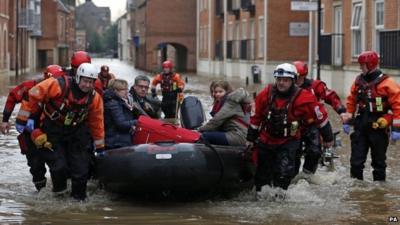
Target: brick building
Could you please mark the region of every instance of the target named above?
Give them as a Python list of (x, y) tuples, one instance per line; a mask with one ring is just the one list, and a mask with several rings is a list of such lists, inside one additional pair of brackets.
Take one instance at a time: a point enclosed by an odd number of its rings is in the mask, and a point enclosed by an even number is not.
[(271, 80), (271, 73), (277, 64), (284, 61), (301, 60), (307, 60), (308, 54), (308, 27), (309, 15), (305, 12), (290, 11), (290, 0), (271, 1), (261, 0), (198, 0), (198, 52), (197, 69), (199, 74), (205, 74), (215, 76), (219, 76), (236, 77), (244, 79), (251, 74), (251, 67), (254, 65), (259, 65), (263, 73), (262, 77), (262, 82)]
[(34, 38), (36, 37), (31, 37), (30, 32), (30, 25), (31, 20), (28, 20), (30, 9), (30, 2), (37, 2), (33, 0), (20, 0), (18, 1), (9, 1), (9, 12), (9, 19), (8, 28), (9, 38), (8, 42), (9, 60), (9, 65), (11, 70), (16, 70), (20, 73), (28, 72), (35, 68), (35, 66), (30, 59), (32, 48), (35, 46), (32, 46), (35, 41)]
[(159, 70), (163, 60), (169, 59), (173, 61), (177, 71), (196, 71), (196, 0), (136, 0), (134, 7), (134, 16), (133, 20), (135, 25), (131, 25), (132, 34), (135, 45), (134, 53), (135, 57), (135, 67), (146, 70)]
[[(272, 72), (278, 63), (300, 60), (308, 61), (309, 55), (312, 65), (311, 75), (316, 76), (317, 42), (317, 12), (291, 11), (291, 0), (272, 1), (268, 0), (197, 0), (198, 8), (197, 13), (198, 17), (197, 38), (198, 42), (197, 69), (199, 74), (215, 76), (237, 77), (243, 79), (251, 76), (251, 65), (259, 65), (262, 71), (261, 81), (265, 83), (272, 80)], [(360, 72), (357, 60), (359, 53), (365, 50), (375, 50), (380, 53), (381, 61), (381, 66), (385, 72), (394, 75), (400, 74), (400, 2), (396, 0), (322, 0), (321, 23), (321, 53), (320, 57), (321, 67), (321, 79), (333, 88), (343, 95), (347, 93), (354, 78)], [(398, 75), (394, 78), (399, 79)], [(311, 29), (311, 38), (309, 35)]]
[(322, 0), (322, 32), (323, 36), (322, 41), (323, 54), (321, 54), (321, 78), (334, 88), (340, 93), (346, 93), (350, 90), (350, 86), (356, 75), (360, 73), (357, 57), (362, 51), (371, 50), (377, 51), (380, 55), (380, 66), (384, 72), (390, 74), (399, 82), (400, 78), (400, 4), (399, 0), (354, 0), (350, 1), (344, 0)]
[(47, 1), (41, 1), (42, 15), (46, 15), (46, 19), (42, 21), (42, 36), (38, 40), (37, 45), (38, 67), (43, 68), (51, 64), (58, 64), (62, 66), (69, 66), (69, 59), (75, 49), (75, 22), (74, 17), (75, 19), (73, 8), (66, 6), (59, 0), (49, 0)]
[(8, 70), (8, 56), (9, 58), (8, 51), (8, 32), (9, 12), (9, 0), (2, 0), (4, 1), (0, 1), (0, 72), (4, 72)]

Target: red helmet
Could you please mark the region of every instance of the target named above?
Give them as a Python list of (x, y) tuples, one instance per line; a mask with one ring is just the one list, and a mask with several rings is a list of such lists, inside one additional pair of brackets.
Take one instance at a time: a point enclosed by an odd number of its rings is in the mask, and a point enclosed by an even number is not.
[(83, 51), (77, 51), (75, 52), (74, 52), (71, 58), (71, 65), (73, 68), (77, 68), (83, 63), (91, 63), (91, 58), (87, 52)]
[(58, 65), (48, 65), (44, 73), (44, 79), (46, 79), (50, 77), (54, 77), (55, 78), (60, 77), (64, 75), (64, 71), (61, 69), (63, 68)]
[(374, 51), (365, 51), (360, 54), (358, 58), (358, 63), (361, 64), (366, 64), (368, 70), (370, 71), (374, 69), (378, 66), (379, 61), (379, 57), (377, 53)]
[(101, 72), (107, 72), (108, 74), (109, 70), (109, 67), (106, 65), (102, 65), (101, 68)]
[(295, 66), (297, 70), (298, 75), (301, 76), (306, 76), (308, 73), (308, 68), (307, 64), (302, 61), (296, 61), (292, 63), (295, 65)]
[(162, 64), (162, 68), (165, 69), (163, 68), (168, 68), (172, 70), (173, 68), (173, 63), (171, 61), (167, 60), (168, 61), (164, 61)]

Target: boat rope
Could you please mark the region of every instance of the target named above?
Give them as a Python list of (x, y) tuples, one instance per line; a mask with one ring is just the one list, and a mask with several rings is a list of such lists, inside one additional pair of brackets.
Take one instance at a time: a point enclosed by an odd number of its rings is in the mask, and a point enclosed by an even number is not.
[(206, 140), (201, 134), (200, 143), (202, 143), (213, 151), (217, 157), (220, 164), (221, 168), (220, 176), (218, 182), (217, 181), (216, 186), (218, 186), (221, 182), (223, 178), (225, 171), (225, 167), (224, 162), (220, 154), (212, 145), (208, 140)]

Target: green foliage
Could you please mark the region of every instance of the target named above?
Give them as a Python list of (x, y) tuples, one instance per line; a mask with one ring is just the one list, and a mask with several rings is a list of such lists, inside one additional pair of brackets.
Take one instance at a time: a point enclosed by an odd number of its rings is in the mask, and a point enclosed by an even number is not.
[(113, 54), (117, 52), (118, 50), (118, 27), (116, 23), (114, 23), (106, 29), (103, 35), (99, 35), (98, 33), (94, 31), (89, 33), (88, 38), (89, 45), (88, 47), (88, 51), (93, 53), (108, 54)]

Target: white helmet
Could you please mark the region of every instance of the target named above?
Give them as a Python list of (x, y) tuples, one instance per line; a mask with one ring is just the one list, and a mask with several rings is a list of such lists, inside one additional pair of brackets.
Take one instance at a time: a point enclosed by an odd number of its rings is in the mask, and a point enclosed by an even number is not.
[(87, 63), (83, 63), (78, 67), (76, 75), (76, 83), (79, 84), (80, 80), (81, 77), (85, 77), (95, 79), (99, 78), (98, 77), (98, 72), (96, 68), (93, 64)]
[(294, 79), (296, 79), (297, 75), (297, 70), (295, 66), (291, 64), (287, 63), (284, 63), (277, 66), (274, 72), (274, 77), (288, 77)]

